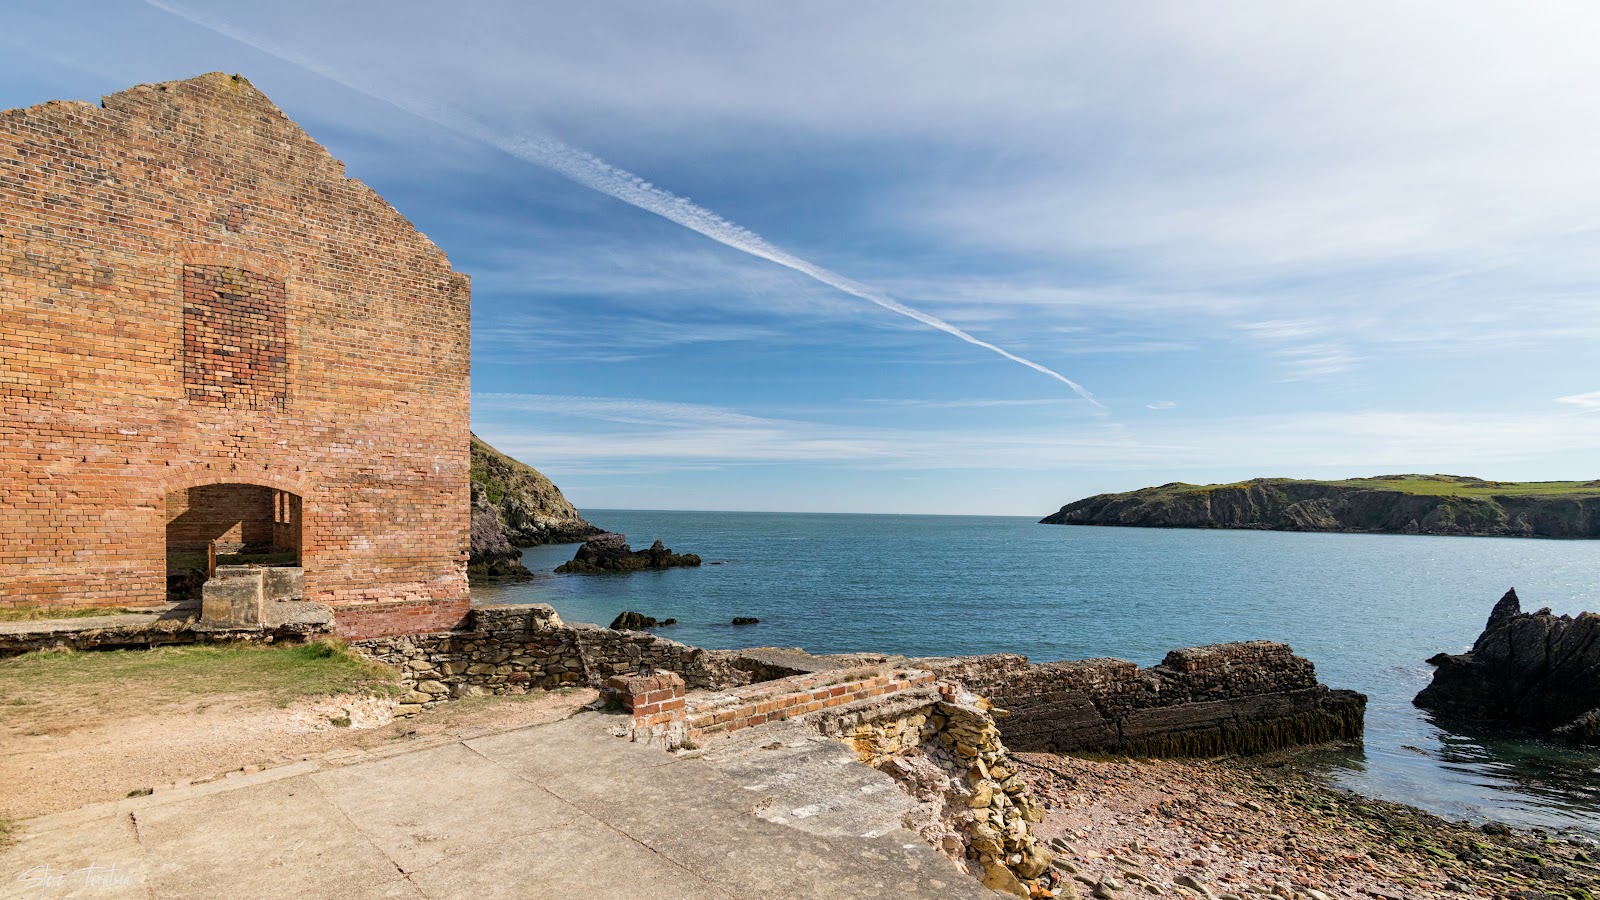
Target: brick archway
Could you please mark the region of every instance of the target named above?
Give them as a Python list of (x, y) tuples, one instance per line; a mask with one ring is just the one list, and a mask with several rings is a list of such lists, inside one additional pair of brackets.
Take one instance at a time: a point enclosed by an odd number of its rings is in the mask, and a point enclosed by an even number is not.
[(225, 481), (192, 485), (165, 493), (165, 551), (167, 600), (183, 602), (198, 599), (200, 587), (216, 572), (216, 565), (303, 566), (303, 501), (299, 494), (270, 485)]

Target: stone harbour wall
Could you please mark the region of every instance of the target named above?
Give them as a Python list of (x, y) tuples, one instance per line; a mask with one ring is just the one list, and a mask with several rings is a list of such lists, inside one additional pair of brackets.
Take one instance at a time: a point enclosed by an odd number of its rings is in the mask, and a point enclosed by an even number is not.
[(1283, 643), (1256, 640), (1171, 651), (1160, 665), (1145, 669), (1124, 660), (1100, 659), (1032, 665), (1024, 656), (1012, 654), (916, 661), (945, 679), (988, 698), (1009, 712), (1002, 727), (1008, 743), (1018, 750), (1053, 752), (1097, 751), (1152, 756), (1195, 756), (1268, 752), (1295, 746), (1361, 739), (1366, 698), (1357, 692), (1332, 690), (1317, 681), (1314, 666)]

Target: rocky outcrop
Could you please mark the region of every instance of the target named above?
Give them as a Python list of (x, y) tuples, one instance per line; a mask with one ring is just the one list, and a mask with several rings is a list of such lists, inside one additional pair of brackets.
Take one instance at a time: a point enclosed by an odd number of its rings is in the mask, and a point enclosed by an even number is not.
[[(1045, 524), (1363, 532), (1425, 534), (1600, 538), (1600, 483), (1592, 491), (1565, 489), (1550, 494), (1496, 493), (1494, 485), (1474, 478), (1454, 476), (1387, 476), (1333, 483), (1284, 479), (1258, 479), (1240, 484), (1203, 486), (1175, 483), (1123, 493), (1101, 494), (1071, 503), (1040, 521)], [(1406, 482), (1426, 481), (1435, 494), (1407, 491)], [(1447, 493), (1454, 486), (1459, 486), (1460, 495)]]
[(677, 618), (668, 618), (661, 620), (631, 610), (620, 613), (611, 623), (608, 627), (615, 630), (637, 631), (652, 628), (669, 626), (677, 624)]
[(1313, 664), (1279, 642), (1253, 641), (1171, 651), (1160, 665), (1145, 670), (1124, 660), (1099, 659), (1031, 665), (1025, 656), (1010, 654), (915, 661), (944, 679), (990, 699), (1008, 712), (999, 725), (1012, 750), (1047, 752), (1111, 752), (1141, 756), (1207, 756), (1262, 753), (1299, 746), (1362, 739), (1366, 696), (1352, 691), (1332, 690), (1317, 681)]
[(1577, 743), (1600, 744), (1600, 614), (1585, 611), (1577, 616), (1553, 616), (1548, 608), (1525, 614), (1513, 587), (1496, 604), (1483, 631), (1468, 652), (1455, 655), (1440, 653), (1427, 661), (1437, 667), (1431, 684), (1416, 696), (1413, 703), (1448, 717), (1524, 727)]
[(471, 486), (472, 505), (468, 570), (469, 580), (476, 582), (499, 580), (524, 580), (532, 578), (532, 574), (520, 561), (520, 553), (508, 540), (503, 529), (497, 508), (488, 500), (483, 486), (475, 481)]
[(625, 535), (614, 533), (602, 533), (587, 540), (572, 560), (557, 568), (555, 572), (570, 574), (590, 574), (701, 566), (701, 558), (695, 554), (677, 554), (668, 549), (658, 540), (647, 550), (633, 551), (627, 543)]
[(471, 480), (483, 488), (487, 501), (497, 510), (507, 541), (513, 546), (522, 547), (553, 543), (579, 542), (602, 531), (585, 521), (557, 487), (537, 470), (496, 450), (476, 436), (471, 435)]

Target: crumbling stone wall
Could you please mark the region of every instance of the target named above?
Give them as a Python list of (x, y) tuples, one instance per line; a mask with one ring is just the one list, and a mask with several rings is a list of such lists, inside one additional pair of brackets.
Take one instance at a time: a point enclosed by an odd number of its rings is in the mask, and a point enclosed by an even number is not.
[(940, 683), (919, 691), (885, 697), (811, 715), (807, 720), (821, 733), (849, 744), (861, 761), (893, 776), (919, 804), (910, 823), (930, 844), (996, 891), (1022, 897), (1037, 896), (1060, 881), (1050, 867), (1054, 854), (1035, 836), (1032, 826), (1044, 820), (1044, 811), (1011, 759), (989, 702), (950, 683)]
[(396, 715), (408, 715), (448, 699), (475, 694), (520, 694), (532, 689), (548, 689), (585, 684), (599, 687), (612, 675), (636, 672), (643, 666), (679, 674), (693, 688), (705, 689), (728, 686), (731, 670), (718, 654), (644, 632), (617, 631), (586, 624), (566, 625), (548, 604), (526, 606), (474, 608), (462, 630), (353, 641), (354, 648), (400, 669), (405, 693)]
[(1098, 751), (1157, 756), (1196, 756), (1260, 752), (1341, 740), (1359, 740), (1363, 733), (1366, 697), (1353, 691), (1331, 690), (1317, 681), (1314, 666), (1282, 643), (1255, 640), (1171, 651), (1160, 665), (1145, 670), (1124, 660), (1098, 659), (1030, 665), (1026, 657), (1013, 654), (917, 661), (945, 678), (987, 698), (1010, 713), (1001, 724), (1008, 744), (1017, 750), (1053, 752)]
[(469, 285), (440, 250), (241, 77), (213, 73), (185, 81), (139, 86), (104, 98), (102, 105), (60, 101), (0, 113), (0, 534), (0, 606), (153, 605), (165, 600), (164, 532), (167, 494), (198, 486), (244, 483), (299, 497), (307, 597), (335, 606), (341, 633), (360, 637), (396, 628), (435, 631), (453, 627), (467, 611), (469, 418)]

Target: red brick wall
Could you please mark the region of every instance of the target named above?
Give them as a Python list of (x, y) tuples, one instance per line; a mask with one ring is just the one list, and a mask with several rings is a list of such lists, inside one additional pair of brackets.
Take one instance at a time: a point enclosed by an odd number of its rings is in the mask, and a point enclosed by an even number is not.
[(166, 499), (167, 522), (166, 538), (169, 548), (197, 549), (215, 540), (225, 551), (246, 544), (274, 543), (275, 506), (277, 491), (270, 487), (236, 484), (201, 485), (170, 493)]
[(468, 596), (464, 568), (468, 537), (469, 285), (439, 249), (242, 79), (216, 73), (181, 82), (140, 86), (105, 98), (101, 106), (63, 101), (0, 113), (0, 606), (154, 604), (163, 600), (166, 495), (202, 484), (243, 483), (273, 487), (299, 496), (307, 598), (327, 602), (442, 602), (451, 615)]
[(187, 399), (250, 408), (283, 408), (287, 392), (286, 295), (280, 280), (242, 269), (211, 265), (186, 265), (183, 269), (184, 377)]

